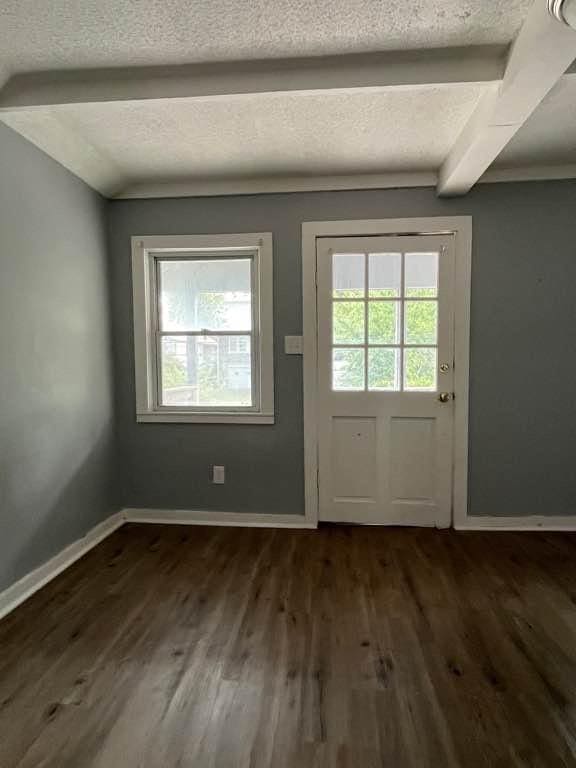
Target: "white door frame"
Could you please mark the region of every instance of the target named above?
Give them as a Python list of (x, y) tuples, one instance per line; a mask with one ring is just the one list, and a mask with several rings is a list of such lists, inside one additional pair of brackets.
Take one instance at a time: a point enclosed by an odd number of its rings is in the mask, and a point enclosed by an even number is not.
[(318, 361), (317, 338), (316, 243), (318, 237), (340, 237), (364, 235), (453, 234), (455, 238), (455, 294), (454, 298), (455, 348), (454, 390), (455, 398), (452, 524), (458, 527), (467, 521), (468, 493), (468, 429), (470, 320), (472, 216), (308, 222), (302, 223), (303, 324), (304, 454), (305, 484), (305, 516), (308, 523), (316, 525), (318, 521), (318, 460), (317, 369)]

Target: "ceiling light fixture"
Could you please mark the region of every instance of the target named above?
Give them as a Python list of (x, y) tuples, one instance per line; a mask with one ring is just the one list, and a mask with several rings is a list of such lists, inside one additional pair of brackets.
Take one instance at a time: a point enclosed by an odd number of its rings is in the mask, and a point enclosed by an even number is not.
[(576, 0), (547, 0), (549, 13), (558, 20), (576, 30)]

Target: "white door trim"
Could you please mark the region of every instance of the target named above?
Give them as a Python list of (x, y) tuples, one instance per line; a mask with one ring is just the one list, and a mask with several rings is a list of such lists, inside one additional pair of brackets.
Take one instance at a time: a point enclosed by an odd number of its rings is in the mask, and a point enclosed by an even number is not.
[(303, 326), (304, 450), (305, 488), (305, 518), (311, 524), (316, 525), (318, 520), (318, 431), (317, 408), (317, 370), (318, 362), (317, 339), (316, 242), (319, 237), (341, 236), (412, 234), (453, 234), (455, 238), (455, 287), (454, 306), (455, 328), (455, 396), (453, 502), (452, 524), (457, 527), (464, 525), (468, 518), (468, 423), (469, 377), (470, 303), (471, 283), (472, 218), (467, 216), (396, 219), (307, 222), (302, 224)]

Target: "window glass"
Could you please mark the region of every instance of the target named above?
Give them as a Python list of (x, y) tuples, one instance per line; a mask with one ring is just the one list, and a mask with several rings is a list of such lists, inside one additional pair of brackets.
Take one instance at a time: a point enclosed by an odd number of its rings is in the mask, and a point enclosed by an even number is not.
[(368, 339), (370, 344), (396, 344), (399, 342), (400, 328), (400, 302), (396, 301), (376, 301), (368, 303), (368, 314), (369, 330)]
[(404, 389), (407, 391), (434, 391), (436, 387), (437, 348), (406, 348), (404, 351)]
[(437, 301), (425, 301), (408, 301), (404, 302), (405, 316), (404, 322), (405, 344), (432, 345), (437, 344), (437, 339), (438, 305)]
[(400, 349), (396, 348), (369, 348), (368, 367), (368, 389), (372, 391), (382, 390), (385, 391), (397, 391), (400, 387)]
[(337, 301), (339, 302), (333, 302), (333, 344), (351, 344), (364, 343), (365, 339), (365, 307), (364, 302)]
[(162, 332), (179, 332), (207, 330), (239, 330), (250, 331), (252, 323), (251, 286), (251, 259), (236, 259), (186, 260), (168, 259), (158, 261), (160, 323)]
[(333, 272), (333, 298), (362, 298), (365, 294), (365, 254), (334, 254), (332, 260)]
[(401, 253), (382, 253), (380, 254), (369, 254), (369, 296), (372, 298), (392, 298), (400, 296), (401, 288)]
[(407, 253), (405, 256), (405, 297), (418, 298), (436, 297), (438, 293), (438, 253)]
[(333, 385), (335, 390), (363, 390), (365, 386), (364, 382), (365, 368), (365, 351), (362, 349), (355, 349), (335, 348), (333, 351), (332, 368), (333, 374)]
[(163, 406), (180, 407), (196, 407), (200, 406), (221, 407), (244, 407), (252, 405), (252, 372), (249, 336), (238, 336), (164, 335), (161, 340), (161, 397)]

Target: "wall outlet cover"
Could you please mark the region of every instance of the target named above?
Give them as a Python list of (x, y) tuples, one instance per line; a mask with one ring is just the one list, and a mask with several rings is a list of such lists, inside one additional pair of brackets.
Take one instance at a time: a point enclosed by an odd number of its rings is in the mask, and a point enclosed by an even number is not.
[(214, 465), (212, 469), (212, 482), (215, 484), (225, 484), (225, 467), (223, 466)]

